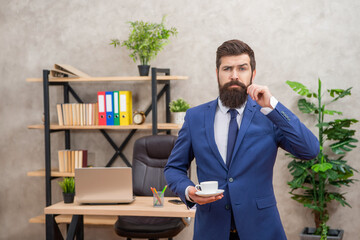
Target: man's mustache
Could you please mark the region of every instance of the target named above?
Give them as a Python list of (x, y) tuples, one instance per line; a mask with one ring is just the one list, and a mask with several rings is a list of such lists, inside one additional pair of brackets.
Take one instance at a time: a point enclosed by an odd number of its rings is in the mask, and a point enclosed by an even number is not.
[(247, 86), (241, 82), (233, 80), (223, 85), (224, 90), (225, 89), (229, 89), (230, 87), (235, 85), (240, 87), (246, 90), (247, 92), (247, 87), (249, 86)]

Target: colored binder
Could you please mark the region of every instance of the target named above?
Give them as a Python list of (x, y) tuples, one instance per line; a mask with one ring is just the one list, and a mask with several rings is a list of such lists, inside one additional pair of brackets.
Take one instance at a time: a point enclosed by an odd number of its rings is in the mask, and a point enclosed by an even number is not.
[(114, 113), (114, 125), (120, 125), (120, 120), (119, 116), (120, 118), (119, 111), (119, 91), (114, 91), (113, 94)]
[(105, 92), (98, 92), (98, 125), (106, 125), (106, 119), (105, 102)]
[(121, 91), (119, 92), (120, 98), (120, 125), (128, 125), (132, 124), (132, 95), (131, 91)]
[(105, 97), (106, 115), (106, 125), (114, 125), (114, 119), (113, 102), (113, 92), (107, 92), (105, 93)]

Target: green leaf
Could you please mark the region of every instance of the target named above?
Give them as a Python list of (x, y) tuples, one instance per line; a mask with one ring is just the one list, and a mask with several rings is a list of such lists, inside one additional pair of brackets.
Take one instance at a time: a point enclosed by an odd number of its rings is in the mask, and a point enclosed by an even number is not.
[(342, 115), (342, 112), (333, 110), (324, 110), (323, 112), (324, 114), (333, 115), (335, 114)]
[(347, 206), (351, 208), (351, 205), (350, 204), (346, 202), (346, 200), (344, 196), (344, 194), (339, 193), (335, 192), (332, 192), (328, 194), (331, 195), (331, 199), (334, 200), (335, 200), (341, 204), (343, 206)]
[(343, 140), (342, 140), (338, 142), (334, 143), (330, 145), (331, 150), (336, 154), (345, 154), (345, 152), (348, 152), (352, 150), (352, 148), (356, 148), (356, 146), (349, 143), (358, 142), (358, 140), (353, 138), (348, 138)]
[(322, 211), (322, 208), (318, 206), (311, 204), (304, 204), (304, 207), (306, 207), (310, 209), (312, 209), (319, 212)]
[(317, 94), (309, 91), (309, 89), (307, 87), (300, 83), (295, 81), (286, 81), (286, 82), (293, 90), (299, 94), (299, 95), (309, 97), (307, 98), (313, 97), (317, 98)]
[(327, 90), (330, 94), (331, 97), (335, 97), (336, 94), (337, 96), (336, 98), (332, 100), (332, 102), (337, 101), (337, 100), (346, 96), (351, 95), (351, 91), (352, 87), (349, 88), (345, 90), (341, 89), (333, 89)]
[(325, 172), (330, 169), (332, 168), (332, 164), (328, 163), (324, 162), (326, 163), (323, 163), (315, 164), (310, 168), (316, 172)]
[(316, 108), (317, 109), (315, 105), (312, 103), (308, 102), (304, 99), (300, 99), (298, 102), (298, 107), (301, 112), (306, 113), (310, 113), (315, 112)]
[(347, 129), (348, 128), (353, 124), (357, 122), (357, 120), (353, 119), (337, 119), (334, 121), (328, 122), (329, 127), (325, 130), (324, 129), (323, 134), (327, 135), (328, 140), (342, 140), (350, 138), (355, 134), (355, 130)]
[(328, 169), (326, 172), (326, 174), (330, 180), (334, 180), (338, 179), (339, 176), (336, 171), (332, 170), (333, 169)]

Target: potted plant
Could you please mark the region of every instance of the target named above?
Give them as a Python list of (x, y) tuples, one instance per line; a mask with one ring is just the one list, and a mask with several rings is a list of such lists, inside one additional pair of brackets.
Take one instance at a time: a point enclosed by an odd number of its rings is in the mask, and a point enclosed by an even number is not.
[[(288, 81), (286, 82), (296, 93), (308, 99), (301, 98), (298, 102), (298, 107), (301, 112), (308, 114), (315, 115), (317, 119), (316, 126), (318, 129), (318, 137), (320, 145), (320, 151), (317, 157), (311, 160), (301, 160), (289, 154), (293, 160), (289, 163), (288, 167), (292, 176), (292, 180), (287, 184), (290, 186), (292, 198), (306, 207), (312, 210), (316, 228), (305, 228), (300, 235), (302, 240), (309, 239), (342, 239), (343, 230), (331, 230), (327, 224), (330, 216), (328, 210), (328, 205), (335, 200), (343, 206), (351, 206), (346, 200), (344, 193), (339, 190), (343, 187), (348, 187), (354, 183), (353, 174), (356, 170), (350, 166), (344, 158), (346, 153), (357, 147), (353, 144), (359, 141), (354, 138), (355, 130), (349, 129), (352, 124), (358, 122), (358, 120), (344, 118), (332, 120), (325, 120), (326, 115), (342, 115), (343, 112), (327, 109), (328, 105), (345, 97), (351, 95), (351, 87), (345, 90), (341, 89), (331, 89), (327, 90), (329, 96), (333, 100), (324, 103), (323, 98), (324, 93), (322, 92), (320, 79), (318, 79), (318, 92), (312, 92), (306, 87), (300, 83)], [(316, 103), (307, 100), (315, 99)]]
[(64, 203), (73, 203), (75, 194), (75, 185), (74, 178), (72, 177), (66, 177), (62, 180), (64, 181), (60, 181), (59, 184), (62, 189), (63, 193)]
[(176, 100), (172, 100), (174, 101), (170, 102), (169, 107), (172, 114), (171, 113), (172, 118), (172, 122), (178, 124), (183, 124), (186, 111), (186, 110), (190, 108), (190, 106), (184, 99), (180, 98)]
[[(164, 16), (160, 24), (156, 23), (152, 23), (140, 21), (129, 22), (131, 31), (129, 35), (128, 40), (122, 42), (121, 46), (125, 46), (128, 50), (132, 51), (129, 56), (136, 62), (139, 58), (141, 65), (138, 65), (139, 69), (140, 76), (148, 76), (150, 66), (149, 65), (150, 60), (154, 59), (164, 46), (169, 43), (168, 38), (172, 35), (177, 35), (177, 29), (173, 27), (168, 30), (165, 26), (165, 20), (166, 16)], [(110, 44), (115, 47), (120, 46), (120, 41), (117, 39), (112, 39)]]

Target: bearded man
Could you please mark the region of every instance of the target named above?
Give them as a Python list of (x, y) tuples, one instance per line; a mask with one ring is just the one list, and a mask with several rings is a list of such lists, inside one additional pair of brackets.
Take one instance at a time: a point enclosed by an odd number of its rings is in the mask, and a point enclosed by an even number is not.
[[(319, 142), (312, 132), (303, 125), (295, 115), (271, 95), (269, 87), (253, 84), (256, 74), (256, 63), (253, 50), (245, 43), (239, 40), (229, 40), (218, 47), (216, 55), (216, 71), (219, 89), (219, 98), (188, 110), (186, 114), (185, 121), (165, 168), (165, 176), (171, 190), (176, 193), (189, 208), (196, 204), (196, 211), (193, 240), (225, 240), (229, 239), (254, 240), (284, 240), (286, 237), (277, 208), (273, 187), (273, 168), (279, 147), (302, 159), (311, 159), (316, 157), (319, 151)], [(220, 189), (225, 191), (217, 191), (212, 194), (200, 194), (194, 183), (187, 177), (187, 171), (194, 157), (196, 161), (198, 182), (217, 181)]]

